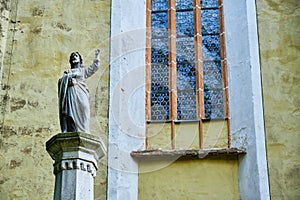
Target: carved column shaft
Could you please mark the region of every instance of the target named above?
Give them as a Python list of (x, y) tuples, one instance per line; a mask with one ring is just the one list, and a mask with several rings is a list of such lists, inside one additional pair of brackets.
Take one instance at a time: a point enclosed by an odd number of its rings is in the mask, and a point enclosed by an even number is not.
[(104, 146), (99, 137), (84, 133), (60, 133), (51, 138), (46, 144), (46, 149), (54, 161), (54, 165), (55, 183), (54, 200), (78, 200), (82, 199), (89, 200), (94, 200), (94, 178), (96, 175), (98, 160), (104, 156)]

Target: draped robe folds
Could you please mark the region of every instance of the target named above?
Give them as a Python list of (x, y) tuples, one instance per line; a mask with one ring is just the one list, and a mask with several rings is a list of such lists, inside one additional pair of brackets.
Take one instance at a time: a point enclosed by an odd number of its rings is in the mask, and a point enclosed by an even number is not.
[(81, 132), (90, 133), (89, 127), (90, 125), (90, 118), (89, 95), (89, 91), (87, 86), (86, 79), (92, 75), (98, 70), (99, 66), (99, 60), (95, 58), (93, 64), (88, 67), (84, 67), (83, 65), (79, 68), (74, 68), (66, 71), (63, 76), (59, 79), (58, 86), (59, 108), (59, 112), (61, 131), (64, 132)]

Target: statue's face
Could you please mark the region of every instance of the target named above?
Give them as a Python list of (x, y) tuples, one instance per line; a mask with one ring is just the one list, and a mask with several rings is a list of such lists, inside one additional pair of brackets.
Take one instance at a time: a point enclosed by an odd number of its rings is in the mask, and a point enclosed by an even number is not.
[(76, 64), (80, 63), (80, 57), (78, 53), (76, 52), (71, 54), (71, 59), (70, 59), (72, 63), (72, 64)]

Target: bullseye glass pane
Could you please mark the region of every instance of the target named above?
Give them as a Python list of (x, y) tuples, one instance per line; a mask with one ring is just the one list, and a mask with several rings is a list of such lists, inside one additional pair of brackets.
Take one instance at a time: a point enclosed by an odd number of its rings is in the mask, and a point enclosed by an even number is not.
[(203, 56), (203, 60), (220, 60), (220, 41), (219, 36), (203, 36), (202, 39), (202, 46)]
[(176, 3), (176, 52), (177, 74), (177, 120), (196, 120), (196, 84), (195, 55), (194, 44), (195, 46), (194, 37), (194, 21), (193, 0), (177, 0)]
[(168, 65), (168, 9), (168, 1), (164, 0), (152, 0), (152, 6), (151, 25), (152, 29), (151, 50), (151, 113), (151, 119), (160, 121), (169, 120), (169, 91), (168, 87), (169, 83), (168, 76), (169, 78)]
[(184, 38), (176, 38), (176, 52), (177, 50), (176, 58), (177, 62), (181, 63), (182, 62), (187, 62), (194, 63), (195, 61), (195, 57), (194, 42), (194, 38), (192, 37), (186, 37)]
[(160, 37), (168, 37), (168, 14), (167, 12), (164, 12), (160, 13), (152, 13), (152, 36), (153, 38)]
[(209, 62), (205, 62), (203, 63), (204, 75), (204, 83), (207, 89), (221, 89), (223, 88), (222, 81), (222, 71), (221, 62), (219, 61), (213, 61)]
[(193, 10), (191, 11), (179, 12), (176, 12), (176, 31), (177, 37), (193, 37), (194, 35), (194, 15)]
[(193, 9), (193, 0), (176, 0), (176, 10), (185, 9)]
[(177, 112), (177, 116), (178, 120), (194, 120), (197, 118), (196, 115), (196, 94), (195, 90), (186, 90), (184, 91), (178, 91), (178, 99)]
[(181, 63), (181, 64), (177, 66), (177, 90), (195, 90), (196, 86), (196, 75), (195, 64), (193, 63)]
[(166, 65), (160, 65), (152, 64), (152, 74), (151, 72), (152, 78), (152, 92), (157, 92), (166, 91), (164, 92), (168, 91), (168, 86), (169, 82), (168, 77), (169, 72), (168, 71), (168, 66)]
[(168, 8), (168, 1), (166, 0), (152, 0), (152, 11), (154, 11), (167, 10)]
[(204, 8), (218, 8), (219, 4), (218, 6), (218, 0), (201, 0), (201, 7)]
[(219, 34), (220, 32), (219, 14), (219, 10), (217, 9), (215, 10), (203, 10), (201, 11), (202, 29), (202, 35), (213, 34)]
[[(154, 120), (160, 120), (158, 121), (168, 120), (169, 118), (169, 94), (168, 92), (152, 92), (151, 95), (151, 119)], [(161, 86), (152, 86), (154, 90), (154, 91), (159, 90), (157, 89)]]
[(168, 62), (168, 39), (166, 38), (162, 38), (160, 39), (152, 39), (151, 57), (151, 63), (154, 64), (160, 63), (163, 64), (167, 64)]
[(209, 89), (205, 87), (204, 88), (204, 94), (205, 112), (205, 117), (208, 119), (213, 119), (224, 118), (224, 113), (223, 94), (223, 90), (221, 89)]
[(218, 0), (201, 0), (201, 4), (202, 10), (201, 9), (202, 32), (202, 43), (203, 61), (204, 97), (205, 117), (209, 119), (218, 118), (224, 118), (224, 110), (222, 76), (222, 72), (220, 52), (220, 36), (219, 38), (220, 30), (219, 12), (218, 5)]
[[(194, 19), (193, 0), (176, 0), (176, 52), (171, 52), (176, 54), (177, 78), (176, 76), (177, 90), (177, 112), (178, 120), (197, 120), (196, 85), (195, 52), (194, 47)], [(201, 0), (202, 41), (204, 93), (204, 97), (205, 117), (209, 119), (224, 117), (224, 110), (221, 60), (220, 55), (220, 26), (219, 17), (218, 0)], [(151, 24), (152, 28), (151, 69), (151, 108), (152, 120), (164, 121), (169, 119), (170, 112), (169, 97), (169, 76), (168, 59), (169, 55), (168, 46), (168, 0), (152, 0), (152, 7)]]
[(168, 87), (169, 83), (168, 76), (169, 78), (168, 61), (168, 38), (152, 38), (151, 43), (152, 43), (151, 52), (151, 109), (151, 120), (163, 121), (169, 119), (169, 91)]

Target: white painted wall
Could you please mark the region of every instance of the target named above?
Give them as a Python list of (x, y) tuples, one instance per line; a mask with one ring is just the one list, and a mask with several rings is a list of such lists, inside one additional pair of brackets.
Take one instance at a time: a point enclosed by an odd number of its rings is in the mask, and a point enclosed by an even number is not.
[[(133, 200), (138, 198), (138, 165), (130, 156), (131, 151), (144, 148), (145, 118), (145, 21), (146, 14), (145, 0), (129, 0), (125, 1), (119, 0), (112, 0), (111, 21), (110, 92), (108, 155), (108, 193), (107, 198), (121, 200), (125, 199)], [(227, 47), (227, 57), (229, 73), (229, 97), (231, 116), (232, 146), (246, 149), (247, 154), (239, 159), (239, 178), (241, 199), (260, 199), (265, 200), (270, 199), (269, 193), (263, 113), (259, 56), (255, 0), (224, 0), (226, 41)]]
[(130, 157), (130, 152), (139, 149), (144, 149), (145, 133), (145, 47), (146, 9), (144, 0), (112, 0), (111, 19), (111, 40), (110, 73), (110, 89), (109, 112), (108, 156), (108, 181), (107, 200), (133, 200), (138, 199), (138, 164)]
[(265, 140), (263, 112), (261, 78), (258, 39), (255, 0), (224, 0), (225, 25), (227, 52), (227, 56), (229, 75), (229, 97), (231, 116), (231, 127), (232, 143), (233, 147), (243, 148), (246, 149), (247, 154), (239, 159), (239, 179), (241, 199), (245, 200), (250, 199), (258, 199), (265, 200), (270, 199), (268, 177)]

